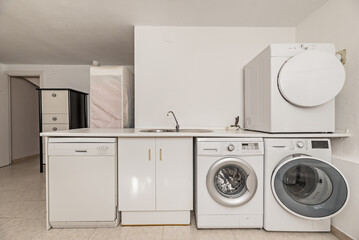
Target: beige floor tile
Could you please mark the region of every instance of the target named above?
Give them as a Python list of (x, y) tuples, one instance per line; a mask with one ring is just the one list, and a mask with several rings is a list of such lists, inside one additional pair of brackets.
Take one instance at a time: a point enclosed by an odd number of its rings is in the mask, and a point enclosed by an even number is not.
[(61, 229), (55, 236), (53, 239), (54, 240), (86, 240), (90, 239), (90, 238), (95, 231), (97, 229)]
[(115, 228), (97, 228), (92, 235), (91, 234), (90, 240), (120, 240), (124, 239), (124, 232), (121, 231), (119, 227)]
[(26, 201), (22, 202), (18, 201), (12, 201), (10, 202), (0, 202), (0, 218), (7, 218), (22, 217), (37, 218), (41, 218), (45, 217), (46, 208), (45, 201)]
[(60, 230), (53, 229), (49, 231), (46, 230), (46, 226), (45, 220), (38, 219), (22, 218), (12, 218), (7, 222), (1, 225), (0, 226), (0, 240), (20, 240), (25, 239), (23, 240), (40, 239), (52, 239)]
[(0, 225), (4, 224), (10, 220), (10, 218), (0, 218)]
[(232, 230), (228, 229), (224, 229), (218, 230), (219, 229), (213, 230), (205, 230), (201, 229), (203, 230), (197, 230), (197, 232), (195, 238), (199, 240), (235, 240), (235, 236)]
[(122, 227), (121, 231), (124, 232), (124, 239), (127, 240), (160, 240), (162, 239), (163, 229), (165, 227), (159, 226), (139, 226), (137, 227)]
[(268, 232), (264, 230), (260, 229), (237, 229), (233, 230), (236, 240), (250, 240), (265, 239), (282, 240), (289, 239), (289, 234), (285, 232)]
[(290, 233), (289, 235), (289, 239), (292, 240), (300, 240), (304, 239), (317, 240), (337, 240), (337, 239), (333, 234), (329, 233), (299, 233), (295, 232), (297, 233)]
[(195, 230), (190, 226), (164, 226), (164, 228), (162, 238), (164, 240), (188, 240), (195, 239)]

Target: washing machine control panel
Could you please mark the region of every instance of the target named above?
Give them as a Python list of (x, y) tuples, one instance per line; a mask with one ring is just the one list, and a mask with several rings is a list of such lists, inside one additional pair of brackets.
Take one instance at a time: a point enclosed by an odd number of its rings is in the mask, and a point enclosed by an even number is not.
[(258, 143), (256, 142), (230, 142), (226, 143), (223, 143), (222, 146), (222, 154), (226, 154), (230, 155), (237, 154), (257, 154), (262, 152), (262, 150)]
[(290, 143), (290, 149), (293, 150), (308, 150), (308, 147), (311, 147), (307, 144), (309, 144), (307, 140), (303, 139), (295, 139), (297, 140), (292, 140)]

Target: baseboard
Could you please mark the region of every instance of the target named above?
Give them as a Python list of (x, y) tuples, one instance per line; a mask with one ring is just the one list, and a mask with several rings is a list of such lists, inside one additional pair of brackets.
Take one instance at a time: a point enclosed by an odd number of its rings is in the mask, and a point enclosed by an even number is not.
[(13, 163), (21, 161), (30, 159), (35, 158), (41, 157), (40, 156), (40, 154), (36, 154), (32, 155), (16, 159), (13, 159), (11, 162)]
[(344, 233), (343, 232), (332, 225), (331, 228), (331, 233), (339, 239), (342, 240), (353, 240), (353, 239)]

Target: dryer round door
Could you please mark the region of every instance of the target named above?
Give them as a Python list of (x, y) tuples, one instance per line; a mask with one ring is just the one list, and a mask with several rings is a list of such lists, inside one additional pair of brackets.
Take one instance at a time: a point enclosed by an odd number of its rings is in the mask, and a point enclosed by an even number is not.
[(332, 165), (319, 159), (308, 156), (299, 156), (284, 161), (278, 165), (272, 175), (271, 181), (272, 191), (277, 201), (284, 209), (297, 216), (308, 219), (322, 219), (331, 217), (337, 214), (343, 209), (347, 202), (349, 197), (349, 188), (346, 180), (340, 172)]
[(314, 107), (325, 103), (333, 99), (340, 92), (344, 85), (345, 79), (345, 71), (341, 62), (333, 55), (325, 52), (315, 51), (310, 51), (301, 53), (287, 60), (282, 66), (278, 74), (278, 87), (281, 94), (288, 102), (300, 107)]
[(212, 165), (207, 174), (206, 181), (207, 189), (212, 198), (218, 203), (225, 206), (231, 207), (235, 207), (243, 205), (252, 199), (256, 192), (258, 182), (256, 174), (253, 168), (246, 162), (238, 158), (228, 157), (219, 160)]

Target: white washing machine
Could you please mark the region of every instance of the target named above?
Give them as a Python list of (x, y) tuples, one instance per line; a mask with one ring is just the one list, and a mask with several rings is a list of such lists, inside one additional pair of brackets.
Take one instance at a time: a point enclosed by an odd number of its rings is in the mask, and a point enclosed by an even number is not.
[(196, 142), (195, 179), (195, 211), (197, 228), (262, 228), (263, 224), (263, 142), (261, 138), (197, 138)]
[(335, 49), (333, 44), (272, 44), (245, 66), (245, 129), (267, 132), (335, 132), (335, 97), (341, 90), (345, 81), (345, 71), (343, 66), (339, 60), (335, 57)]
[(308, 231), (323, 232), (330, 231), (330, 218), (339, 213), (345, 206), (349, 198), (349, 187), (347, 182), (343, 175), (331, 163), (331, 151), (330, 140), (326, 139), (264, 139), (265, 150), (264, 183), (264, 228), (268, 231)]

